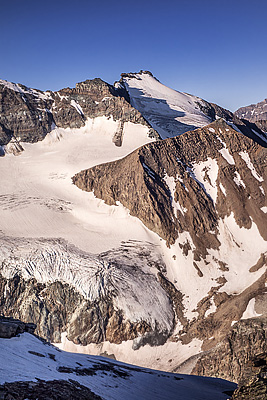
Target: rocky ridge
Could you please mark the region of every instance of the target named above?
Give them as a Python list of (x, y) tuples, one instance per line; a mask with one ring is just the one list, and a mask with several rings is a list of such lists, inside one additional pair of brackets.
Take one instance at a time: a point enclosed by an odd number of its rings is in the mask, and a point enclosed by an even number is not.
[[(178, 242), (179, 246), (174, 248), (174, 257), (186, 262), (191, 253), (188, 269), (194, 268), (200, 279), (205, 280), (211, 268), (219, 272), (205, 297), (198, 302), (196, 309), (198, 316), (192, 319), (186, 317), (186, 311), (180, 306), (176, 312), (176, 317), (184, 327), (175, 338), (187, 343), (196, 337), (204, 341), (202, 349), (207, 350), (219, 343), (231, 329), (232, 321), (240, 321), (250, 301), (261, 301), (266, 295), (266, 280), (265, 241), (267, 240), (265, 204), (266, 180), (266, 149), (241, 134), (236, 127), (220, 119), (205, 127), (179, 136), (143, 146), (123, 159), (91, 168), (74, 176), (73, 181), (81, 190), (91, 191), (108, 204), (119, 202), (129, 209), (131, 214), (141, 219), (146, 226), (166, 241), (170, 248)], [(231, 294), (224, 290), (229, 278), (227, 276), (232, 266), (220, 250), (222, 244), (221, 231), (223, 222), (232, 216), (239, 229), (249, 232), (254, 223), (261, 237), (263, 253), (259, 252), (257, 262), (246, 266), (251, 273), (258, 271), (258, 279), (245, 287), (237, 294), (234, 290)], [(182, 301), (183, 295), (179, 297), (179, 280), (173, 287), (170, 282), (165, 284), (165, 288), (174, 302)], [(233, 245), (240, 257), (242, 251), (249, 251), (234, 239)], [(216, 310), (208, 312), (213, 303)], [(184, 239), (184, 231), (189, 233)]]
[(245, 120), (247, 120), (254, 124), (264, 132), (267, 132), (267, 99), (264, 100), (256, 104), (251, 104), (251, 105), (239, 108), (234, 114), (240, 119)]
[(63, 128), (79, 128), (85, 125), (86, 118), (95, 118), (101, 116), (105, 116), (116, 120), (120, 120), (120, 127), (113, 139), (116, 145), (121, 146), (123, 138), (123, 126), (125, 122), (139, 123), (150, 127), (150, 135), (158, 137), (157, 133), (153, 130), (138, 111), (131, 106), (127, 100), (127, 93), (117, 89), (98, 78), (91, 80), (87, 80), (83, 82), (77, 83), (75, 88), (68, 88), (55, 92), (50, 91), (44, 92), (26, 87), (20, 84), (15, 84), (0, 80), (0, 146), (9, 144), (19, 149), (20, 142), (29, 142), (33, 143), (42, 140), (54, 127)]
[(33, 323), (25, 323), (17, 319), (16, 319), (9, 317), (5, 317), (0, 315), (0, 338), (10, 338), (18, 335), (19, 334), (26, 332), (33, 334), (37, 326)]
[[(189, 231), (195, 246), (194, 257), (196, 261), (207, 254), (207, 248), (218, 247), (217, 235), (209, 232), (216, 231), (219, 219), (230, 215), (233, 211), (237, 224), (241, 227), (250, 228), (252, 218), (265, 240), (267, 240), (266, 225), (262, 222), (265, 218), (265, 213), (260, 209), (265, 206), (266, 176), (266, 150), (243, 136), (221, 119), (205, 127), (192, 132), (188, 132), (178, 137), (145, 145), (121, 160), (96, 166), (75, 175), (72, 180), (80, 189), (90, 191), (110, 205), (118, 201), (128, 208), (133, 216), (137, 216), (150, 229), (154, 231), (171, 245), (183, 231)], [(258, 170), (251, 170), (246, 163), (248, 155)], [(212, 182), (212, 165), (218, 172)], [(234, 180), (238, 173), (243, 183)], [(199, 175), (198, 167), (200, 163), (203, 167)], [(187, 206), (194, 203), (194, 209)]]
[[(120, 122), (118, 129), (113, 138), (114, 145), (122, 146), (124, 122), (129, 122), (146, 125), (149, 129), (149, 135), (158, 139), (162, 130), (172, 136), (191, 130), (209, 123), (220, 117), (233, 122), (244, 134), (257, 140), (262, 144), (266, 142), (266, 137), (257, 126), (239, 118), (231, 112), (206, 101), (187, 94), (189, 103), (191, 98), (203, 121), (194, 125), (189, 121), (194, 119), (194, 115), (196, 111), (192, 111), (186, 123), (178, 122), (177, 117), (177, 111), (173, 111), (164, 99), (163, 105), (167, 108), (166, 118), (162, 116), (160, 111), (154, 110), (151, 118), (151, 113), (144, 110), (143, 106), (137, 107), (131, 96), (127, 83), (127, 79), (140, 80), (142, 76), (152, 77), (154, 81), (159, 82), (148, 70), (133, 74), (122, 74), (121, 80), (113, 85), (108, 84), (99, 78), (84, 81), (76, 84), (75, 88), (66, 88), (55, 92), (49, 91), (43, 92), (39, 90), (29, 88), (23, 85), (0, 80), (0, 138), (1, 154), (10, 151), (17, 153), (23, 150), (20, 142), (29, 142), (33, 143), (41, 140), (56, 127), (61, 128), (79, 128), (85, 125), (86, 119), (104, 116)], [(149, 94), (149, 103), (154, 100)], [(156, 103), (163, 101), (155, 99)], [(9, 143), (9, 147), (2, 147)], [(252, 134), (251, 128), (255, 128)]]

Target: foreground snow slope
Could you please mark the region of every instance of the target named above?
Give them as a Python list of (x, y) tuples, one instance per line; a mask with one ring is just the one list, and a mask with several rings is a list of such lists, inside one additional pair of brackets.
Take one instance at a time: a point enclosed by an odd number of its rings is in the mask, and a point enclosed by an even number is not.
[(9, 339), (0, 339), (0, 352), (1, 356), (0, 373), (0, 383), (22, 381), (36, 381), (40, 379), (45, 381), (58, 380), (67, 380), (72, 379), (89, 388), (104, 400), (119, 400), (124, 399), (135, 400), (139, 399), (150, 400), (173, 400), (215, 400), (226, 400), (228, 396), (222, 392), (236, 389), (234, 384), (218, 379), (164, 373), (123, 364), (100, 357), (81, 355), (63, 352), (51, 345), (45, 344), (29, 333), (24, 333), (17, 337)]

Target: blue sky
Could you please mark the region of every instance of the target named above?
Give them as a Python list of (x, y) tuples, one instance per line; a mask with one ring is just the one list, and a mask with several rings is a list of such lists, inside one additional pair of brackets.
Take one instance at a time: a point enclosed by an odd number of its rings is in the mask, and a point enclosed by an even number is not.
[(76, 82), (97, 77), (111, 83), (119, 79), (122, 72), (149, 70), (163, 83), (177, 90), (195, 94), (209, 101), (214, 102), (233, 111), (239, 107), (260, 101), (267, 97), (267, 31), (266, 27), (267, 13), (267, 0), (228, 0), (222, 1), (210, 0), (142, 1), (70, 0), (0, 0), (0, 45), (1, 51), (0, 78), (45, 90), (57, 90), (67, 86), (74, 87)]

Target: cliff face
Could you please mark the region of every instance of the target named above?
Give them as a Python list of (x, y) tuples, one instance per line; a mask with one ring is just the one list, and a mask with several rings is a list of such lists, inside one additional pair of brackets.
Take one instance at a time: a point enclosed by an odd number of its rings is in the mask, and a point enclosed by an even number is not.
[(235, 391), (231, 399), (234, 400), (249, 400), (253, 398), (255, 400), (262, 400), (266, 399), (267, 395), (267, 367), (266, 363), (267, 353), (260, 353), (249, 362), (250, 370), (250, 375), (243, 384), (238, 387)]
[[(123, 124), (128, 121), (143, 124), (150, 127), (139, 112), (131, 106), (127, 100), (127, 94), (121, 90), (117, 92), (114, 87), (98, 78), (79, 83), (72, 89), (68, 88), (55, 92), (44, 92), (32, 89), (19, 84), (14, 84), (0, 80), (0, 146), (8, 144), (11, 140), (16, 143), (23, 142), (36, 142), (42, 140), (55, 126), (61, 128), (78, 128), (85, 125), (86, 119), (101, 116), (111, 117), (115, 120), (120, 120), (122, 125), (114, 140), (114, 144), (121, 146), (122, 140)], [(150, 134), (158, 137), (157, 133), (151, 128)]]
[[(183, 231), (189, 232), (195, 246), (194, 257), (196, 261), (201, 257), (205, 258), (208, 248), (218, 248), (220, 244), (217, 235), (218, 224), (219, 220), (233, 213), (238, 225), (247, 229), (251, 228), (251, 219), (255, 222), (263, 238), (267, 239), (267, 233), (265, 221), (266, 217), (261, 208), (265, 206), (266, 174), (266, 150), (243, 136), (222, 120), (218, 120), (208, 126), (165, 141), (159, 141), (142, 147), (121, 160), (97, 166), (79, 173), (73, 177), (73, 182), (83, 190), (90, 191), (110, 205), (118, 201), (130, 210), (131, 214), (141, 219), (147, 227), (157, 233), (171, 246)], [(250, 169), (249, 158), (255, 167), (255, 171)]]
[(254, 360), (261, 355), (266, 353), (267, 349), (266, 339), (267, 331), (267, 316), (238, 321), (230, 330), (230, 331), (222, 341), (213, 349), (202, 355), (197, 362), (192, 372), (194, 374), (217, 377), (221, 377), (238, 383), (241, 386), (251, 378), (257, 371), (253, 369)]
[(256, 104), (252, 104), (248, 106), (242, 107), (235, 111), (234, 115), (241, 120), (246, 123), (249, 121), (253, 130), (258, 129), (259, 129), (263, 132), (259, 135), (266, 140), (267, 126), (267, 113), (266, 109), (267, 103), (267, 99), (264, 100)]
[(137, 348), (146, 343), (153, 345), (163, 344), (171, 334), (174, 324), (174, 314), (171, 300), (152, 271), (154, 267), (160, 270), (165, 264), (153, 254), (154, 246), (143, 246), (136, 244), (132, 249), (135, 259), (129, 259), (128, 253), (132, 246), (126, 244), (116, 251), (111, 251), (98, 255), (82, 252), (61, 240), (33, 240), (2, 238), (0, 254), (0, 313), (37, 324), (36, 333), (50, 342), (61, 342), (61, 333), (66, 332), (69, 340), (82, 345), (107, 341), (118, 344), (123, 341), (136, 339), (135, 347)]
[(267, 99), (263, 100), (263, 101), (256, 104), (252, 104), (244, 107), (239, 108), (234, 114), (239, 118), (245, 120), (249, 121), (254, 124), (258, 127), (264, 132), (267, 132), (267, 112), (266, 108), (267, 104)]

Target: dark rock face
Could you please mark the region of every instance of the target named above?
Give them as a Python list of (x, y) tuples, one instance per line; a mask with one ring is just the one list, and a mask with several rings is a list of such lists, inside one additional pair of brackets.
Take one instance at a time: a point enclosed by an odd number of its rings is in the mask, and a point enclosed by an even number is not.
[(267, 353), (262, 353), (256, 357), (249, 363), (251, 368), (251, 376), (239, 387), (235, 391), (231, 399), (234, 400), (265, 400), (267, 397)]
[(102, 398), (94, 393), (88, 388), (80, 384), (74, 380), (68, 380), (70, 381), (58, 380), (51, 381), (25, 382), (21, 382), (5, 383), (4, 385), (0, 385), (0, 398), (8, 400), (22, 400), (27, 399), (32, 400), (36, 399), (45, 400), (64, 400), (68, 399), (77, 400), (101, 400)]
[(203, 354), (199, 359), (192, 372), (194, 374), (217, 377), (230, 380), (242, 385), (253, 375), (252, 366), (254, 361), (259, 355), (267, 352), (267, 321), (266, 317), (259, 317), (246, 320), (242, 320), (235, 324), (226, 336), (224, 340), (219, 343), (214, 349)]
[[(53, 95), (55, 103), (53, 107), (53, 112), (55, 123), (58, 127), (79, 127), (84, 125), (84, 121), (86, 117), (94, 118), (100, 116), (113, 117), (114, 120), (120, 120), (124, 123), (129, 121), (135, 123), (139, 123), (148, 125), (140, 113), (129, 104), (122, 92), (120, 92), (120, 96), (114, 87), (106, 83), (97, 77), (96, 79), (90, 80), (76, 84), (76, 88), (72, 89), (69, 88), (61, 90)], [(155, 132), (153, 133), (157, 136)]]
[[(11, 315), (29, 322), (31, 321), (35, 324), (28, 323), (24, 324), (18, 321), (7, 318), (0, 319), (0, 337), (10, 337), (25, 331), (31, 332), (32, 328), (37, 326), (36, 333), (40, 336), (51, 342), (61, 342), (61, 332), (66, 331), (69, 340), (77, 344), (85, 345), (91, 343), (99, 343), (105, 340), (115, 343), (120, 343), (124, 340), (130, 340), (151, 330), (148, 324), (143, 321), (136, 323), (126, 320), (123, 315), (122, 311), (114, 309), (112, 298), (103, 298), (98, 301), (92, 302), (85, 299), (76, 291), (68, 285), (58, 281), (47, 285), (38, 283), (35, 279), (27, 281), (17, 275), (12, 279), (6, 280), (0, 274), (0, 312), (7, 316)], [(8, 286), (9, 292), (3, 289)]]
[(10, 338), (15, 336), (21, 333), (27, 332), (30, 333), (34, 333), (35, 329), (36, 329), (36, 325), (32, 323), (25, 323), (19, 320), (15, 319), (11, 317), (6, 317), (0, 316), (0, 338)]
[[(222, 120), (218, 120), (208, 126), (182, 135), (175, 138), (155, 142), (144, 146), (122, 159), (114, 162), (96, 166), (88, 170), (83, 171), (73, 176), (73, 182), (80, 188), (87, 191), (93, 191), (96, 196), (104, 200), (108, 204), (114, 204), (119, 201), (130, 210), (131, 214), (138, 217), (148, 228), (157, 233), (170, 244), (174, 243), (179, 234), (184, 231), (189, 231), (196, 248), (194, 252), (196, 261), (200, 257), (205, 257), (207, 248), (216, 248), (220, 245), (216, 235), (216, 231), (219, 219), (233, 212), (237, 223), (241, 227), (251, 228), (251, 216), (257, 225), (262, 235), (266, 240), (267, 236), (266, 224), (262, 222), (267, 218), (259, 208), (264, 206), (265, 197), (259, 186), (266, 188), (266, 150), (233, 129)], [(218, 188), (216, 204), (204, 187), (194, 174), (194, 165), (202, 162), (206, 162), (209, 158), (215, 160), (218, 166), (218, 176), (216, 186), (220, 182), (226, 190), (227, 196)], [(251, 160), (262, 177), (261, 183), (253, 176), (239, 152), (248, 152)], [(225, 145), (234, 159), (231, 165), (221, 153)], [(178, 210), (175, 216), (172, 204), (174, 200), (186, 209), (186, 214)], [(175, 183), (175, 192), (171, 193), (165, 177), (172, 177)], [(238, 186), (232, 181), (238, 172), (244, 182), (244, 186)], [(210, 179), (207, 175), (203, 181)]]
[(0, 83), (0, 145), (7, 144), (13, 136), (19, 141), (35, 142), (39, 140), (42, 140), (51, 129), (53, 118), (51, 112), (48, 110), (52, 107), (53, 99), (37, 91), (32, 92), (27, 90), (22, 86), (14, 85), (14, 88), (8, 87)]
[[(149, 272), (149, 268), (155, 268), (163, 273), (165, 265), (159, 257), (153, 254), (154, 246), (131, 242), (122, 244), (119, 248), (95, 255), (80, 251), (62, 240), (42, 240), (10, 239), (4, 238), (1, 243), (0, 272), (0, 313), (27, 321), (33, 321), (37, 326), (36, 333), (50, 342), (61, 342), (61, 333), (66, 332), (68, 339), (77, 344), (101, 343), (106, 340), (118, 344), (123, 341), (137, 339), (136, 348), (140, 347), (144, 342), (154, 345), (163, 344), (171, 334), (174, 322), (174, 315), (172, 307), (172, 298), (165, 293), (160, 282), (155, 275)], [(157, 307), (161, 310), (166, 320), (162, 321), (161, 314), (157, 313)], [(131, 307), (140, 309), (137, 313), (129, 311)], [(45, 276), (45, 279), (38, 282), (36, 277)], [(148, 312), (141, 310), (147, 307), (149, 308)], [(20, 254), (21, 245), (25, 250)], [(144, 340), (139, 339), (144, 335)]]
[(120, 120), (122, 125), (121, 133), (118, 132), (119, 138), (115, 139), (115, 144), (120, 145), (122, 141), (123, 124), (128, 121), (145, 125), (149, 127), (151, 136), (158, 137), (157, 133), (153, 130), (138, 111), (132, 107), (126, 99), (128, 95), (121, 90), (118, 91), (112, 86), (98, 78), (76, 84), (76, 88), (71, 89), (69, 88), (63, 89), (58, 92), (43, 92), (28, 88), (22, 85), (11, 84), (4, 81), (0, 81), (0, 146), (9, 143), (12, 138), (18, 142), (36, 142), (42, 140), (55, 126), (63, 128), (78, 128), (85, 125), (86, 118), (93, 118), (101, 116), (111, 117), (115, 120)]

